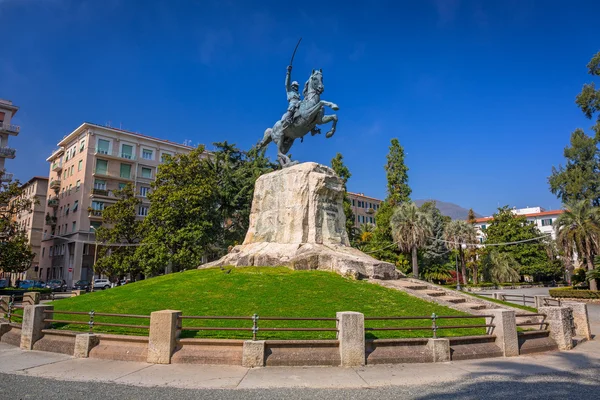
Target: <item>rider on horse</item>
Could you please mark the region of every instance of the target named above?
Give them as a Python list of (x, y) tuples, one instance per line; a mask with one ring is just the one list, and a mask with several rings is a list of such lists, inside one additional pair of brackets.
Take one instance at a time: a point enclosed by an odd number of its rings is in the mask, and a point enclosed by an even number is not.
[(294, 115), (300, 104), (301, 99), (298, 91), (299, 85), (297, 81), (294, 81), (290, 83), (291, 79), (291, 73), (292, 67), (290, 64), (287, 68), (286, 78), (285, 82), (287, 95), (288, 104), (288, 108), (282, 119), (286, 124), (286, 126), (292, 125)]

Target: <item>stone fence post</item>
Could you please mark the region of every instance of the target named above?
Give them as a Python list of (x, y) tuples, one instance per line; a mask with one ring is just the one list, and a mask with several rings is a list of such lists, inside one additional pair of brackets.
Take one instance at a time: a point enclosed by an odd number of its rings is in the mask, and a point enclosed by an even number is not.
[(365, 366), (365, 343), (364, 316), (362, 313), (354, 312), (336, 312), (337, 324), (340, 356), (341, 362), (341, 366), (346, 367)]
[(176, 342), (179, 332), (178, 325), (181, 311), (167, 310), (151, 312), (147, 360), (147, 362), (157, 364), (170, 364), (172, 355), (176, 346)]
[(559, 350), (567, 350), (572, 349), (573, 345), (572, 340), (573, 336), (572, 321), (573, 318), (572, 311), (569, 307), (540, 307), (538, 312), (546, 315), (545, 322), (549, 322), (550, 334), (551, 338), (557, 343)]
[(498, 300), (505, 301), (505, 294), (502, 292), (494, 292), (493, 294), (493, 298)]
[(27, 292), (23, 294), (23, 300), (22, 302), (23, 306), (28, 305), (36, 305), (40, 303), (40, 292)]
[(578, 336), (582, 336), (588, 340), (592, 340), (592, 336), (589, 323), (589, 319), (587, 307), (587, 304), (583, 303), (569, 303), (565, 305), (572, 310), (572, 314), (575, 326), (575, 334)]
[(44, 322), (44, 319), (52, 319), (52, 314), (45, 313), (44, 311), (53, 310), (53, 305), (28, 305), (24, 307), (21, 336), (20, 348), (24, 350), (32, 350), (34, 343), (43, 337), (42, 330), (50, 327), (50, 323)]
[(492, 324), (496, 326), (488, 328), (488, 333), (496, 335), (496, 343), (502, 351), (505, 357), (519, 356), (519, 351), (517, 329), (515, 311), (502, 309), (493, 309), (488, 311), (486, 309), (486, 314), (491, 314), (494, 318), (486, 318), (486, 324)]
[(0, 318), (6, 318), (8, 313), (8, 309), (10, 300), (10, 296), (0, 296)]
[(242, 362), (242, 366), (248, 368), (259, 367), (263, 367), (265, 364), (265, 340), (258, 341), (246, 340), (243, 344)]

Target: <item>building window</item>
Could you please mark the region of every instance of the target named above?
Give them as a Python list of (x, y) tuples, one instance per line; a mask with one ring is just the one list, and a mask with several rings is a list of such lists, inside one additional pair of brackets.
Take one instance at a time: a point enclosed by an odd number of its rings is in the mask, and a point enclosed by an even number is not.
[(104, 209), (104, 203), (102, 202), (97, 201), (93, 201), (92, 204), (92, 209), (98, 211), (100, 211)]
[(131, 175), (131, 165), (129, 164), (121, 164), (120, 167), (120, 177), (123, 178), (129, 179)]
[(75, 232), (76, 230), (76, 221), (73, 221), (72, 224), (72, 232)]
[(172, 155), (168, 153), (162, 153), (161, 156), (161, 163), (163, 163), (167, 162), (167, 161), (171, 156), (172, 158)]
[(143, 178), (152, 178), (152, 170), (149, 168), (142, 167), (141, 170), (141, 174)]
[(485, 224), (481, 226), (482, 231), (483, 230), (486, 230), (487, 226)]
[(124, 158), (128, 159), (132, 159), (133, 151), (133, 146), (125, 144), (123, 144), (121, 150), (121, 157)]
[(94, 184), (94, 189), (102, 190), (106, 190), (106, 181), (98, 179), (95, 179)]
[(78, 200), (75, 200), (73, 207), (73, 210), (71, 211), (76, 212), (78, 208)]
[(109, 154), (110, 142), (110, 141), (102, 139), (98, 139), (96, 152), (100, 154)]
[(552, 219), (542, 219), (541, 222), (542, 226), (551, 226), (552, 224)]
[(123, 190), (125, 188), (127, 184), (125, 183), (119, 183), (118, 186), (119, 190)]
[(108, 163), (108, 162), (109, 161), (105, 160), (98, 159), (96, 163), (96, 173), (98, 174), (107, 175)]
[(140, 196), (145, 197), (147, 197), (147, 194), (150, 188), (148, 187), (142, 187), (144, 186), (140, 187)]
[(85, 145), (85, 140), (82, 140), (80, 143), (80, 149), (79, 149), (81, 153), (84, 149)]
[(95, 232), (100, 226), (101, 228), (102, 223), (98, 221), (92, 221), (90, 224), (90, 230), (91, 232)]
[(152, 160), (153, 158), (153, 151), (148, 149), (143, 149), (142, 152), (142, 157), (143, 159)]
[(80, 180), (77, 180), (76, 185), (76, 192), (78, 192), (80, 190), (81, 182)]
[(69, 215), (70, 207), (70, 202), (65, 209), (65, 215)]
[(141, 216), (147, 216), (148, 214), (148, 207), (146, 206), (140, 206), (138, 210), (138, 215)]
[(45, 247), (43, 247), (42, 250), (42, 259), (45, 255)]
[(79, 160), (78, 165), (78, 171), (81, 171), (82, 170), (82, 166), (83, 160)]
[(355, 206), (355, 199), (352, 199), (352, 206)]
[(74, 165), (70, 167), (70, 176), (72, 176), (74, 172)]

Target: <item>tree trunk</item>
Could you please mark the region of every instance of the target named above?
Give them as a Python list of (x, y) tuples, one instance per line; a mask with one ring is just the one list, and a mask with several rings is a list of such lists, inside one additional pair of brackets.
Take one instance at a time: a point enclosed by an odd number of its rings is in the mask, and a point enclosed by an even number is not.
[(459, 257), (461, 261), (461, 272), (463, 276), (463, 285), (467, 285), (467, 275), (465, 259), (464, 254), (462, 247), (459, 247)]
[[(586, 260), (588, 272), (594, 269), (594, 267), (591, 255), (587, 255)], [(590, 290), (597, 291), (598, 289), (598, 287), (596, 279), (591, 279), (590, 281), (589, 279), (589, 284)]]
[(475, 285), (478, 284), (478, 268), (474, 263), (473, 265), (473, 282)]
[(414, 278), (418, 279), (419, 277), (419, 272), (417, 258), (417, 247), (415, 246), (413, 246), (411, 251), (412, 255), (412, 264), (413, 274)]

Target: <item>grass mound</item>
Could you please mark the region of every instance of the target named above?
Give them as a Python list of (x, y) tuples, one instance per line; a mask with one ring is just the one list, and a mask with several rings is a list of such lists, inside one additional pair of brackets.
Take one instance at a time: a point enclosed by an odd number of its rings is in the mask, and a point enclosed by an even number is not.
[[(323, 317), (332, 318), (340, 311), (355, 311), (364, 313), (366, 317), (396, 316), (467, 315), (452, 309), (418, 299), (405, 293), (366, 282), (346, 279), (335, 273), (320, 271), (296, 271), (286, 268), (260, 267), (233, 268), (228, 274), (218, 268), (201, 270), (194, 270), (157, 277), (119, 287), (72, 298), (54, 301), (55, 310), (147, 315), (154, 311), (167, 309), (181, 310), (183, 315), (194, 316), (251, 316), (256, 313), (261, 317)], [(335, 332), (276, 332), (259, 330), (258, 339), (335, 339)], [(335, 321), (267, 321), (259, 319), (259, 328), (276, 327), (298, 327), (335, 328)], [(183, 326), (237, 327), (252, 328), (252, 320), (183, 320)], [(253, 337), (250, 331), (184, 331), (181, 336), (188, 337), (235, 338), (246, 339)], [(366, 333), (368, 338), (412, 337), (432, 337), (431, 329), (410, 331), (375, 331)], [(385, 321), (364, 321), (368, 327), (431, 326), (431, 320)], [(147, 335), (147, 330), (118, 327), (94, 326), (94, 332)], [(484, 334), (483, 328), (440, 329), (437, 336), (458, 336)], [(149, 325), (149, 319), (96, 317), (94, 321), (139, 325)], [(467, 325), (484, 324), (484, 319), (451, 319), (438, 321), (438, 325)], [(88, 316), (65, 315), (56, 313), (53, 319), (62, 319), (88, 321)], [(56, 324), (56, 328), (87, 331), (86, 325)]]

